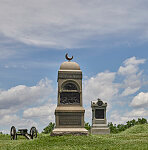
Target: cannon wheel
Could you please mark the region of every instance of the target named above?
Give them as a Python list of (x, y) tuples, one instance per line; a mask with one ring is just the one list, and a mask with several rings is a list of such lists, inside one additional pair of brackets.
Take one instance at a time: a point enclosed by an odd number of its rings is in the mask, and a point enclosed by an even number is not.
[(12, 125), (10, 132), (11, 140), (16, 140), (17, 139), (16, 128), (13, 126)]
[(30, 135), (32, 140), (35, 136), (36, 139), (37, 135), (37, 129), (34, 127), (33, 126), (30, 130)]

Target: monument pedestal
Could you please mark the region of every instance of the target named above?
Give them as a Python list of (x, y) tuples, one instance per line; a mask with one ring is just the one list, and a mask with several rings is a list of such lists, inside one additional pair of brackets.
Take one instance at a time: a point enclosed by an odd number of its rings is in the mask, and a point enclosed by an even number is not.
[(55, 128), (51, 134), (51, 136), (55, 136), (68, 135), (88, 135), (88, 130), (87, 130), (84, 128)]
[(107, 125), (108, 124), (93, 124), (92, 128), (91, 129), (91, 134), (95, 134), (93, 135), (98, 134), (110, 134), (110, 131)]
[(55, 111), (56, 119), (56, 126), (54, 130), (52, 131), (51, 136), (66, 135), (70, 134), (73, 135), (87, 135), (88, 133), (88, 129), (87, 131), (84, 127), (84, 113), (85, 111), (83, 107), (79, 106), (58, 106)]

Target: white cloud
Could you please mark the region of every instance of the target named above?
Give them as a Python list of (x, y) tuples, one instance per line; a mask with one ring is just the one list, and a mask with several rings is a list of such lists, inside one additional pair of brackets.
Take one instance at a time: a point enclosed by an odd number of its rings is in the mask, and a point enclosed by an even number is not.
[(135, 119), (136, 120), (139, 118), (144, 118), (148, 119), (148, 110), (143, 108), (138, 108), (140, 109), (133, 109), (133, 110), (122, 113), (121, 114), (120, 110), (116, 110), (112, 112), (111, 111), (109, 122), (113, 122), (115, 124), (124, 124), (128, 121)]
[(126, 96), (136, 93), (140, 88), (141, 87), (130, 88), (132, 87), (128, 87), (122, 92), (121, 96)]
[[(48, 125), (49, 121), (54, 121), (54, 112), (55, 104), (50, 104), (54, 101), (48, 97), (53, 98), (54, 94), (53, 88), (51, 84), (51, 81), (46, 78), (38, 82), (37, 85), (30, 87), (24, 85), (20, 85), (7, 90), (8, 91), (0, 90), (0, 119), (1, 117), (0, 124), (0, 130), (5, 132), (13, 125), (17, 128), (26, 128), (30, 130), (31, 126), (35, 126), (40, 130), (38, 131), (42, 131), (42, 126)], [(24, 111), (23, 118), (21, 112)], [(30, 108), (28, 108), (33, 106), (37, 106), (36, 107)], [(48, 99), (48, 105), (47, 103), (46, 105), (47, 101)], [(38, 106), (39, 104), (43, 106)]]
[(0, 109), (0, 117), (11, 114), (11, 115), (16, 113), (18, 110), (16, 108), (13, 108), (9, 109)]
[(116, 73), (108, 72), (104, 72), (97, 74), (95, 77), (91, 77), (90, 79), (84, 81), (83, 94), (83, 100), (84, 104), (91, 104), (89, 103), (93, 100), (97, 100), (97, 98), (99, 98), (103, 100), (107, 101), (111, 100), (113, 96), (114, 96), (118, 93), (118, 89), (119, 85), (114, 83), (114, 81)]
[(134, 97), (131, 103), (131, 106), (136, 107), (148, 107), (148, 93), (145, 93), (141, 92), (136, 96)]
[(127, 34), (133, 33), (133, 31), (137, 31), (134, 33), (140, 33), (139, 37), (142, 36), (146, 38), (148, 28), (147, 27), (148, 22), (147, 19), (147, 13), (146, 0), (140, 1), (131, 0), (119, 1), (116, 0), (112, 1), (100, 1), (94, 0), (90, 1), (66, 0), (41, 0), (28, 0), (24, 1), (20, 0), (15, 0), (11, 1), (1, 0), (0, 3), (0, 31), (4, 36), (12, 38), (27, 44), (63, 48), (77, 47), (84, 40), (94, 37), (98, 36), (100, 39), (104, 34), (109, 36), (113, 34), (115, 35), (120, 33), (120, 36)]
[(16, 115), (11, 115), (12, 114), (8, 115), (5, 115), (2, 117), (0, 122), (1, 130), (5, 130), (7, 127), (7, 129), (11, 127), (12, 125), (16, 127), (17, 129), (20, 128), (27, 128), (29, 129), (33, 126), (35, 126), (37, 129), (38, 125), (35, 121), (34, 121), (30, 119), (25, 119), (21, 118)]
[(41, 118), (45, 118), (43, 117), (47, 118), (47, 116), (52, 116), (53, 119), (54, 117), (53, 118), (54, 114), (54, 113), (56, 106), (56, 104), (47, 104), (39, 107), (35, 107), (26, 109), (23, 113), (23, 118), (34, 118), (36, 117)]
[(115, 124), (123, 123), (121, 119), (121, 115), (120, 117), (119, 111), (115, 110), (110, 113), (110, 117), (108, 121), (109, 122), (113, 122)]
[(132, 65), (137, 65), (145, 63), (146, 60), (144, 59), (136, 59), (136, 57), (132, 57), (130, 58), (125, 60), (124, 62), (125, 66)]
[(119, 70), (118, 71), (119, 74), (123, 75), (127, 75), (136, 74), (139, 70), (138, 65), (141, 64), (145, 63), (146, 60), (144, 59), (137, 59), (135, 56), (127, 59), (123, 62), (124, 66), (120, 66)]
[[(116, 97), (120, 96), (120, 100), (122, 96), (123, 97), (134, 94), (135, 93), (140, 89), (143, 83), (142, 82), (142, 73), (144, 73), (140, 70), (139, 65), (144, 63), (147, 60), (143, 59), (137, 59), (136, 57), (132, 57), (127, 59), (123, 62), (123, 66), (120, 66), (117, 72), (110, 72), (106, 71), (106, 72), (99, 73), (95, 76), (84, 80), (83, 89), (83, 100), (85, 105), (89, 104), (90, 106), (90, 101), (94, 100), (98, 100), (96, 99), (99, 98), (108, 102)], [(118, 82), (118, 77), (122, 78), (122, 82), (121, 80), (119, 84)], [(110, 102), (109, 104), (109, 109), (110, 107)]]
[[(29, 87), (24, 85), (20, 85), (12, 88), (5, 91), (1, 90), (0, 93), (0, 119), (1, 117), (0, 124), (0, 130), (6, 132), (13, 125), (17, 128), (25, 128), (29, 129), (33, 126), (37, 127), (41, 133), (43, 126), (44, 128), (47, 124), (48, 126), (49, 121), (54, 121), (54, 112), (55, 104), (49, 104), (50, 103), (52, 103), (52, 99), (50, 99), (49, 100), (49, 96), (51, 98), (55, 95), (54, 94), (53, 88), (51, 84), (51, 81), (46, 78), (38, 82), (36, 86)], [(30, 108), (28, 108), (32, 106), (36, 106), (37, 107)], [(21, 112), (24, 111), (23, 116), (23, 118)], [(41, 105), (42, 103), (42, 106), (38, 106), (39, 104)], [(47, 101), (48, 100), (48, 104), (47, 103), (46, 105)]]
[(88, 122), (91, 124), (92, 122), (92, 108), (87, 106), (86, 108), (85, 106), (85, 120), (83, 121)]
[(23, 118), (26, 119), (36, 120), (36, 119), (38, 120), (37, 125), (38, 123), (38, 127), (40, 127), (40, 131), (44, 130), (42, 128), (48, 125), (50, 121), (51, 122), (55, 122), (55, 118), (54, 114), (56, 106), (56, 104), (52, 104), (51, 102), (49, 103), (47, 103), (41, 106), (39, 106), (31, 108), (26, 109), (23, 113)]
[(133, 94), (139, 90), (141, 86), (141, 80), (142, 72), (139, 68), (139, 65), (145, 63), (146, 60), (144, 59), (137, 59), (136, 57), (132, 57), (127, 59), (123, 62), (123, 66), (120, 66), (118, 71), (118, 75), (121, 75), (125, 77), (123, 85), (124, 90), (121, 95), (123, 96), (127, 96), (128, 95)]
[(143, 108), (138, 108), (140, 109), (134, 109), (130, 112), (125, 114), (128, 115), (130, 117), (134, 117), (139, 118), (137, 117), (141, 118), (144, 117), (148, 117), (148, 110)]
[(24, 85), (19, 85), (15, 87), (11, 87), (13, 88), (6, 90), (8, 91), (0, 91), (0, 107), (1, 109), (10, 108), (19, 108), (19, 107), (23, 108), (27, 106), (28, 105), (34, 105), (41, 102), (45, 101), (46, 98), (50, 96), (50, 95), (53, 91), (53, 89), (51, 85), (51, 81), (47, 79), (42, 79), (36, 86), (28, 87)]

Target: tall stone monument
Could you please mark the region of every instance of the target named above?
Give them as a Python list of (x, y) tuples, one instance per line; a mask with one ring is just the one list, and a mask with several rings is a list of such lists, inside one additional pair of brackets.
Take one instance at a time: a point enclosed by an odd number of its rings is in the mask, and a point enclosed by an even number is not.
[(55, 112), (55, 120), (56, 124), (55, 128), (51, 134), (53, 136), (58, 135), (73, 134), (82, 135), (86, 135), (89, 133), (88, 132), (84, 127), (84, 115), (85, 111), (82, 105), (82, 71), (80, 70), (80, 66), (75, 62), (71, 62), (72, 58), (73, 60), (73, 55), (71, 59), (70, 57), (69, 59), (68, 54), (66, 54), (66, 58), (68, 61), (62, 63), (58, 72), (58, 99), (57, 106)]
[(91, 134), (109, 134), (110, 132), (110, 130), (107, 124), (106, 113), (106, 111), (107, 103), (102, 103), (104, 102), (100, 99), (96, 100), (98, 101), (91, 101), (92, 113), (92, 123)]

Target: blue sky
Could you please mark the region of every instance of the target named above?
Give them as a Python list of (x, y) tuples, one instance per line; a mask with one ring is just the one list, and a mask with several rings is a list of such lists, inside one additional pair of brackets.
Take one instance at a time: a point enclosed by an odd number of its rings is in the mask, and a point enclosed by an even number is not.
[(107, 118), (109, 122), (118, 123), (124, 123), (129, 120), (134, 118), (143, 117), (148, 119), (148, 41), (148, 9), (147, 11), (148, 3), (146, 0), (128, 0), (122, 1), (116, 0), (108, 1), (94, 0), (90, 1), (84, 0), (79, 1), (77, 0), (33, 0), (29, 1), (17, 0), (1, 0), (0, 3), (0, 91), (0, 131), (8, 133), (12, 124), (18, 128), (29, 128), (34, 125), (41, 131), (50, 121), (54, 122), (54, 112), (57, 102), (57, 75), (60, 65), (65, 59), (66, 53), (74, 57), (73, 61), (77, 62), (83, 72), (83, 103), (86, 111), (85, 120), (91, 122), (91, 111), (90, 102), (99, 98), (108, 103)]

